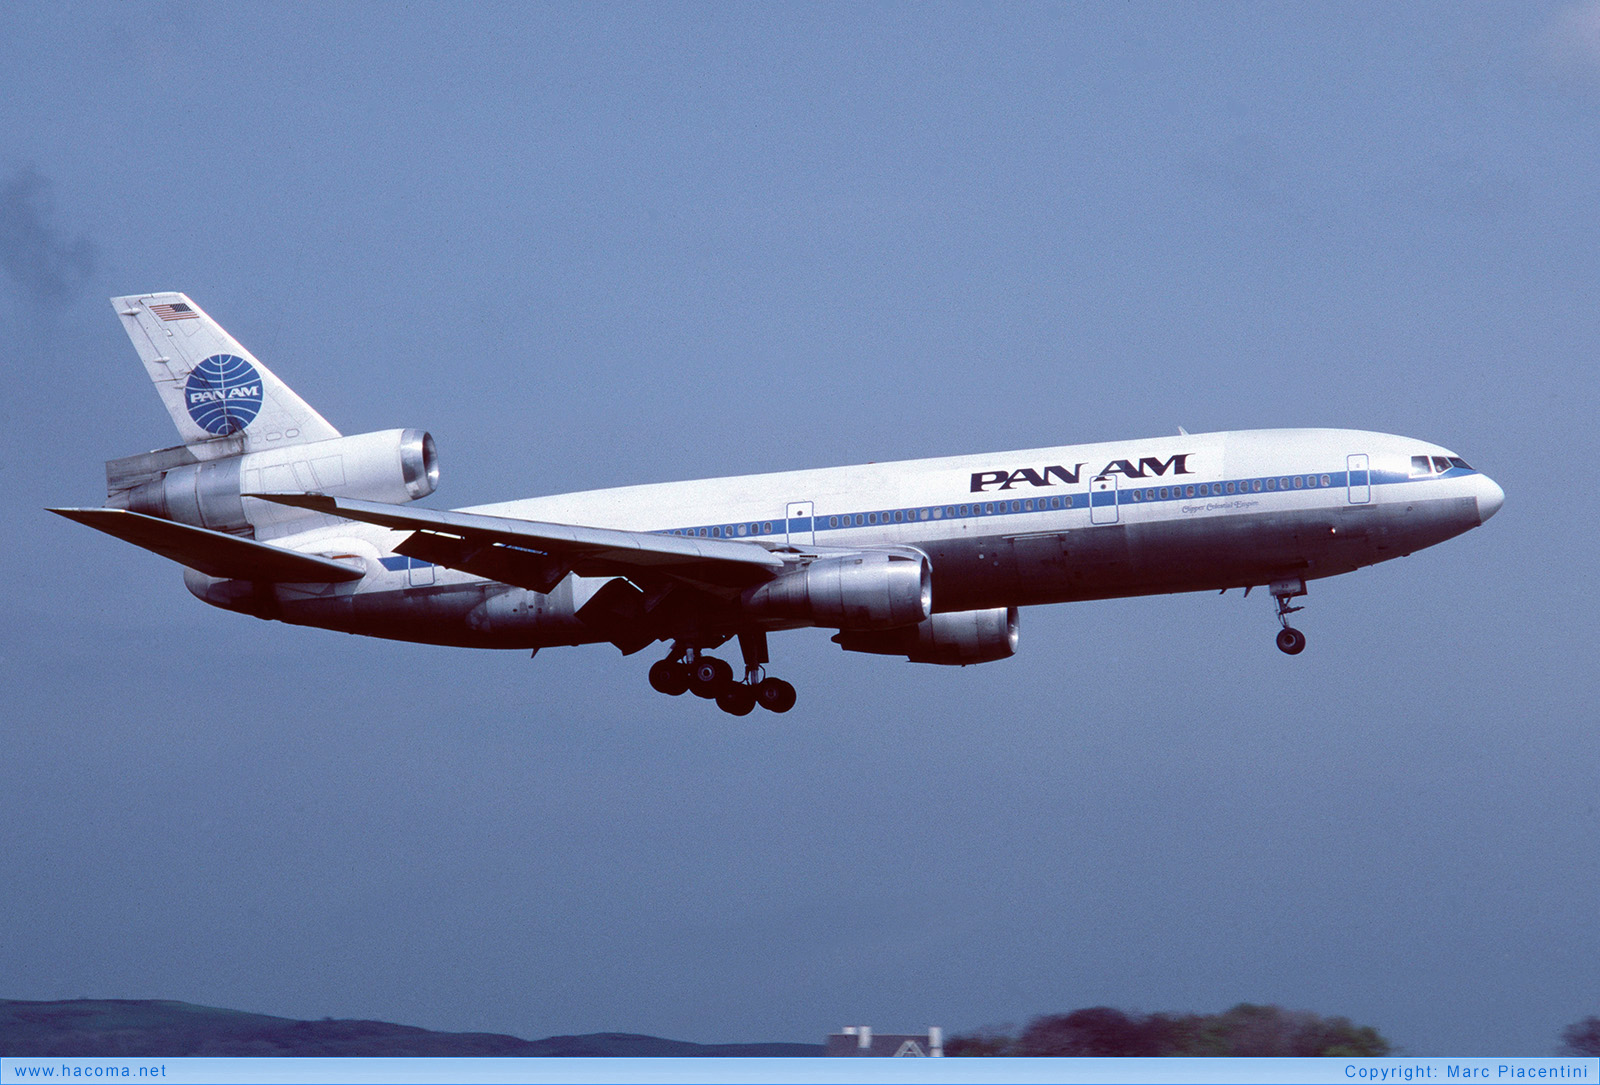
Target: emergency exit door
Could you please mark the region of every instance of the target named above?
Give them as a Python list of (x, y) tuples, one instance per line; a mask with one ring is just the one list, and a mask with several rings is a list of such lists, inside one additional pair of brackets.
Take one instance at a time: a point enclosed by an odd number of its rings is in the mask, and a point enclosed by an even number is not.
[(1348, 499), (1350, 504), (1362, 504), (1369, 503), (1371, 499), (1369, 456), (1365, 454), (1352, 454), (1347, 457), (1347, 471)]
[(786, 507), (787, 529), (787, 537), (790, 545), (814, 545), (813, 501), (789, 502)]
[(1114, 474), (1093, 479), (1090, 486), (1091, 524), (1110, 524), (1117, 523), (1119, 518), (1118, 493), (1118, 475)]

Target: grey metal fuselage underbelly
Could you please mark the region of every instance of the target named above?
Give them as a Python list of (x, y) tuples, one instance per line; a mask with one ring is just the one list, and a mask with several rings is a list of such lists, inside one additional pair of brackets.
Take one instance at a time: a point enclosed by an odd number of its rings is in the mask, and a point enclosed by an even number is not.
[(989, 536), (926, 545), (934, 569), (934, 598), (936, 610), (964, 610), (998, 606), (1021, 606), (1254, 586), (1286, 578), (1312, 579), (1338, 575), (1442, 542), (1479, 524), (1475, 499), (1465, 497), (1404, 504), (1360, 505), (1084, 526), (1065, 531)]
[[(1019, 533), (948, 534), (917, 543), (931, 559), (935, 611), (957, 611), (1244, 587), (1290, 578), (1312, 579), (1337, 575), (1433, 545), (1479, 525), (1479, 513), (1473, 497), (1262, 512), (1230, 512)], [(603, 639), (575, 616), (585, 597), (577, 579), (569, 578), (547, 594), (471, 578), (445, 578), (432, 586), (407, 583), (402, 573), (393, 587), (281, 586), (270, 600), (227, 602), (213, 596), (208, 601), (289, 622), (390, 639), (473, 647), (531, 648), (592, 643)], [(792, 623), (765, 623), (767, 629), (794, 627)]]

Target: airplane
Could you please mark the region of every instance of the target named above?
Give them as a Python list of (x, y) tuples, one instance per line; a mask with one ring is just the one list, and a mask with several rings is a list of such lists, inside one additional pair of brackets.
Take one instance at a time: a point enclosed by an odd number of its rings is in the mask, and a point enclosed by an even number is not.
[[(1482, 525), (1502, 507), (1504, 490), (1449, 449), (1407, 437), (1342, 429), (1277, 429), (1207, 433), (613, 488), (441, 511), (410, 506), (436, 490), (440, 468), (434, 438), (415, 428), (343, 436), (182, 292), (117, 297), (111, 300), (180, 434), (180, 445), (108, 462), (104, 506), (49, 510), (180, 563), (188, 591), (212, 606), (286, 623), (430, 644), (523, 650), (606, 642), (631, 655), (661, 641), (671, 646), (647, 673), (653, 689), (675, 697), (689, 691), (736, 715), (793, 708), (795, 687), (766, 673), (769, 633), (807, 627), (830, 629), (843, 650), (960, 666), (1006, 659), (1018, 649), (1018, 608), (1075, 601), (1264, 586), (1277, 603), (1277, 647), (1297, 656), (1307, 640), (1289, 621), (1310, 582), (1410, 554)], [(710, 651), (736, 639), (744, 675)]]

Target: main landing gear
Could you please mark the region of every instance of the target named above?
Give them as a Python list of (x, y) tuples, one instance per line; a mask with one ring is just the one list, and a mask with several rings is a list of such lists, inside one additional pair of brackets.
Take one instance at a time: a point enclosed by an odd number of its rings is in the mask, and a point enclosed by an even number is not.
[(796, 691), (791, 684), (778, 678), (765, 676), (763, 664), (767, 661), (765, 633), (740, 634), (739, 639), (745, 666), (743, 681), (735, 681), (732, 667), (724, 660), (703, 654), (696, 648), (675, 645), (672, 654), (652, 665), (649, 671), (650, 685), (658, 691), (673, 697), (689, 691), (702, 698), (714, 700), (722, 710), (736, 716), (748, 715), (757, 705), (775, 713), (788, 712), (796, 702)]
[(1277, 603), (1277, 616), (1282, 627), (1276, 638), (1277, 647), (1287, 655), (1298, 655), (1305, 649), (1307, 641), (1305, 634), (1289, 625), (1287, 616), (1305, 608), (1290, 605), (1290, 599), (1307, 595), (1307, 591), (1304, 580), (1274, 581), (1270, 586), (1270, 591)]

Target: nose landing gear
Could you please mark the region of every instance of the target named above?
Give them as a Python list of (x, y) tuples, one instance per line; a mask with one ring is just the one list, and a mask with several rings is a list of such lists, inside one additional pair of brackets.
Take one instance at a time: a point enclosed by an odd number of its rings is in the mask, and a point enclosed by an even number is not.
[(1307, 589), (1304, 580), (1297, 579), (1273, 582), (1269, 589), (1277, 603), (1277, 616), (1282, 628), (1276, 638), (1277, 647), (1287, 655), (1298, 655), (1305, 649), (1307, 641), (1305, 634), (1289, 625), (1288, 616), (1305, 608), (1290, 605), (1290, 599), (1307, 595)]
[(765, 675), (764, 666), (768, 659), (765, 632), (740, 633), (739, 640), (745, 666), (743, 681), (734, 681), (732, 667), (724, 660), (701, 653), (699, 649), (675, 644), (672, 654), (652, 665), (649, 671), (649, 682), (656, 691), (672, 696), (679, 696), (686, 692), (715, 701), (722, 710), (736, 716), (748, 715), (757, 705), (775, 713), (785, 713), (795, 705), (797, 697), (794, 687), (786, 681)]

